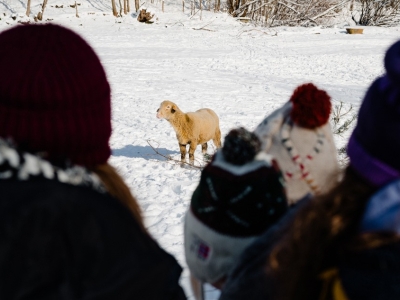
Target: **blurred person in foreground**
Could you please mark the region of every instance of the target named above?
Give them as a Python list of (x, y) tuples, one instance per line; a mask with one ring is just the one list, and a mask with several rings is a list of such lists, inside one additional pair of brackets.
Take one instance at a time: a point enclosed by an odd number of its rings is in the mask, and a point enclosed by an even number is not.
[(331, 98), (326, 91), (318, 88), (313, 83), (307, 83), (297, 87), (292, 94), (289, 101), (265, 118), (257, 127), (254, 132), (262, 142), (262, 150), (273, 156), (277, 161), (283, 173), (289, 204), (293, 205), (305, 197), (323, 194), (332, 189), (338, 182), (339, 167), (337, 157), (337, 153), (329, 120), (332, 105)]
[(27, 25), (13, 28), (0, 33), (0, 164), (0, 299), (186, 299), (178, 281), (182, 270), (174, 258), (161, 249), (145, 230), (138, 203), (120, 176), (107, 162), (110, 156), (111, 114), (110, 87), (103, 68), (96, 54), (84, 40), (72, 31), (56, 25)]
[(350, 162), (340, 183), (330, 192), (302, 202), (259, 240), (258, 244), (244, 254), (241, 261), (229, 276), (219, 299), (259, 299), (290, 300), (300, 299), (339, 300), (391, 300), (400, 299), (400, 111), (400, 42), (396, 42), (387, 52), (385, 58), (386, 74), (373, 82), (365, 96), (360, 109), (357, 124), (348, 144), (347, 151)]
[(192, 286), (196, 299), (204, 299), (201, 290), (203, 283), (208, 283), (219, 289), (223, 286), (228, 275), (243, 251), (250, 244), (261, 234), (280, 219), (286, 212), (288, 207), (282, 175), (277, 164), (270, 155), (260, 151), (261, 143), (256, 135), (242, 127), (230, 131), (225, 138), (223, 148), (216, 152), (212, 160), (202, 171), (200, 182), (193, 194), (191, 200), (191, 204), (185, 218), (184, 239), (186, 261), (191, 274)]

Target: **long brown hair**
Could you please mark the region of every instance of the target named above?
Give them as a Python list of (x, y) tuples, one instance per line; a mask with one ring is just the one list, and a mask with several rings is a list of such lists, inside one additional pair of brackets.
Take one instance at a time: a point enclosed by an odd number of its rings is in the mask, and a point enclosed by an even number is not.
[(144, 231), (146, 232), (143, 222), (140, 208), (136, 200), (132, 194), (129, 188), (125, 183), (123, 179), (111, 165), (107, 163), (96, 166), (92, 170), (100, 179), (104, 185), (109, 194), (118, 200), (126, 207), (130, 210), (136, 220)]
[(284, 230), (282, 239), (273, 249), (267, 262), (266, 271), (271, 275), (275, 285), (274, 291), (275, 299), (284, 300), (307, 299), (317, 299), (320, 284), (318, 278), (319, 274), (326, 269), (335, 266), (345, 252), (366, 247), (374, 247), (383, 245), (400, 239), (395, 233), (359, 235), (358, 229), (367, 201), (376, 189), (364, 180), (349, 167), (345, 171), (343, 180), (329, 193), (315, 198), (300, 208), (291, 224)]

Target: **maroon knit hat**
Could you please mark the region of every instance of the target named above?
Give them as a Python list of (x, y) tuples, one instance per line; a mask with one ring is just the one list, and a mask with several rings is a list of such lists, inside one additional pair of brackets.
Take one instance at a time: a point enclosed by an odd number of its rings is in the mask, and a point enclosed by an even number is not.
[(48, 25), (30, 25), (18, 26), (0, 33), (0, 66), (2, 70), (0, 74), (0, 138), (10, 138), (20, 149), (31, 152), (46, 152), (49, 160), (55, 162), (66, 160), (74, 164), (90, 167), (107, 162), (111, 152), (108, 141), (111, 134), (111, 127), (110, 88), (103, 68), (97, 56), (91, 47), (79, 36), (70, 30), (60, 26), (47, 24)]

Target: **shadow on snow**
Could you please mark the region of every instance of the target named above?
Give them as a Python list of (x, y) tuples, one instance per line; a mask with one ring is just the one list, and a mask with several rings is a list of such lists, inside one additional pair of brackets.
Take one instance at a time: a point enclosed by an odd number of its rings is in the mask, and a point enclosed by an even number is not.
[(156, 159), (163, 160), (167, 159), (162, 156), (162, 155), (169, 156), (180, 155), (180, 153), (176, 151), (172, 151), (164, 148), (154, 148), (161, 154), (157, 154), (150, 146), (141, 146), (127, 145), (120, 149), (112, 149), (112, 155), (116, 157), (142, 158), (149, 159)]

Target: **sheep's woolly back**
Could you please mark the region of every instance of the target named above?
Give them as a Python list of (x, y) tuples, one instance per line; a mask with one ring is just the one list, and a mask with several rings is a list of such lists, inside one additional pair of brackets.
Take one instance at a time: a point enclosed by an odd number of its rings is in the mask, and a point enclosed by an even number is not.
[[(216, 147), (220, 147), (221, 144), (220, 139), (219, 118), (213, 110), (206, 108), (200, 109), (194, 112), (185, 113), (174, 103), (170, 101), (163, 101), (160, 106), (159, 110), (162, 117), (169, 121), (177, 134), (177, 137), (180, 144), (186, 144), (190, 142), (197, 144), (203, 144), (211, 140), (213, 140)], [(170, 109), (166, 109), (169, 105)]]

